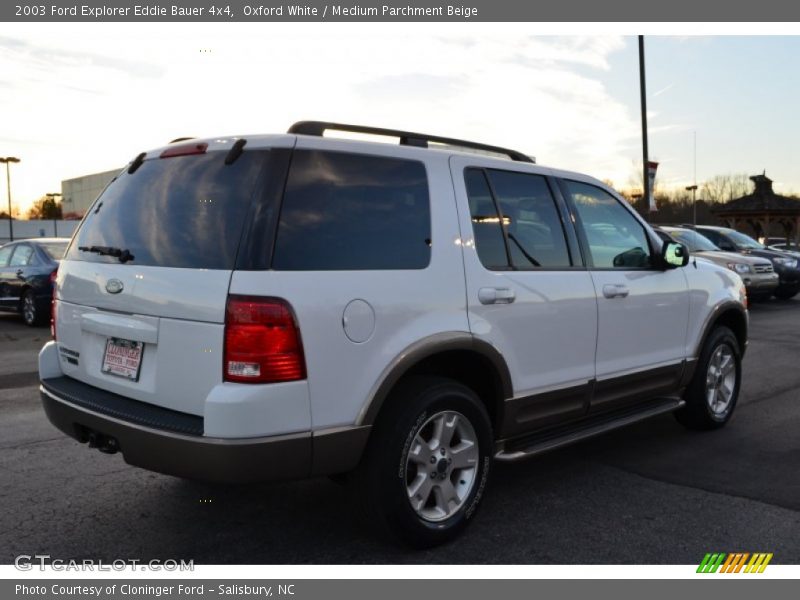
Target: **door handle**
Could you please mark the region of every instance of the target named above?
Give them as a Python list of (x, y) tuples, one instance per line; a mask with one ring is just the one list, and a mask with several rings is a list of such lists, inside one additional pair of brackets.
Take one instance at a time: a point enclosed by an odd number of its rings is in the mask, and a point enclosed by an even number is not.
[(629, 295), (629, 291), (628, 287), (623, 284), (607, 284), (603, 286), (603, 293), (604, 297), (609, 298), (624, 298)]
[(513, 303), (515, 299), (515, 292), (509, 288), (484, 287), (479, 289), (478, 296), (479, 301), (483, 304), (508, 304)]

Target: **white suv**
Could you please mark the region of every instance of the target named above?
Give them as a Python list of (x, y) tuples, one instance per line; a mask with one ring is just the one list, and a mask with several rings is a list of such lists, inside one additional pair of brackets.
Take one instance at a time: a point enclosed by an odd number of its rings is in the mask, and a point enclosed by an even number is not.
[[(104, 452), (121, 452), (129, 464), (186, 478), (232, 482), (346, 474), (371, 521), (417, 547), (449, 540), (468, 523), (482, 497), (493, 460), (514, 461), (655, 415), (673, 411), (681, 423), (700, 430), (720, 427), (730, 419), (737, 401), (748, 322), (743, 281), (730, 270), (690, 259), (682, 245), (664, 242), (611, 188), (585, 175), (543, 167), (521, 153), (485, 145), (406, 132), (305, 121), (292, 127), (288, 134), (182, 140), (136, 157), (97, 199), (77, 231), (58, 272), (54, 296), (54, 338), (40, 353), (41, 398), (50, 421), (63, 432)], [(394, 136), (400, 145), (323, 137), (329, 129)]]

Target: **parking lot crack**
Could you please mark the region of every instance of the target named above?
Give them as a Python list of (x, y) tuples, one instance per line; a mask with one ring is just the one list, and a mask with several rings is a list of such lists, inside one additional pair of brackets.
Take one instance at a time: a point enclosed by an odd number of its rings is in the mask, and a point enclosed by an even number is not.
[(635, 469), (603, 461), (597, 461), (606, 466), (643, 479), (686, 489), (692, 489), (715, 495), (752, 502), (767, 506), (790, 511), (800, 516), (800, 510), (796, 507), (784, 504), (772, 502), (762, 499), (750, 496), (731, 493), (718, 490), (708, 486), (694, 485), (644, 473)]
[(791, 392), (796, 392), (800, 387), (800, 383), (795, 383), (773, 390), (769, 391), (769, 393), (762, 392), (758, 398), (747, 398), (747, 402), (742, 404), (741, 407), (743, 409), (749, 406), (772, 400), (785, 394)]
[(7, 445), (0, 445), (0, 450), (10, 450), (33, 446), (35, 445), (47, 443), (55, 441), (63, 440), (65, 438), (61, 435), (60, 437), (50, 438), (40, 440), (36, 440)]

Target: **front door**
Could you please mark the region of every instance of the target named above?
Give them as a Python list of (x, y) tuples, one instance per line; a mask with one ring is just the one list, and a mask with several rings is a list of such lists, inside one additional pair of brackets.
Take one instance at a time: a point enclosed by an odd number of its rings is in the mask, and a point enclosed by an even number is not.
[(683, 372), (689, 311), (688, 285), (683, 269), (656, 269), (656, 249), (643, 225), (634, 215), (631, 209), (604, 189), (586, 182), (562, 180), (565, 195), (574, 212), (578, 233), (586, 250), (598, 301), (598, 336), (596, 366), (597, 380), (592, 402), (592, 411), (611, 409), (674, 390)]

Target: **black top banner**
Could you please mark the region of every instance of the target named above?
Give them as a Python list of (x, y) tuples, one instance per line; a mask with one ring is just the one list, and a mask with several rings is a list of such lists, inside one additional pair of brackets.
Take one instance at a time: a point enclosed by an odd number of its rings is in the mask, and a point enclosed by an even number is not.
[(426, 0), (416, 2), (389, 0), (378, 1), (364, 0), (340, 2), (325, 0), (276, 1), (236, 0), (180, 0), (133, 3), (121, 0), (61, 0), (41, 2), (21, 0), (0, 5), (0, 20), (5, 21), (32, 22), (280, 22), (451, 22), (468, 21), (493, 22), (800, 22), (800, 3), (783, 0), (762, 0), (756, 3), (739, 0), (671, 0), (667, 2), (648, 2), (641, 0), (543, 0), (534, 2), (515, 0), (466, 0), (449, 3)]

